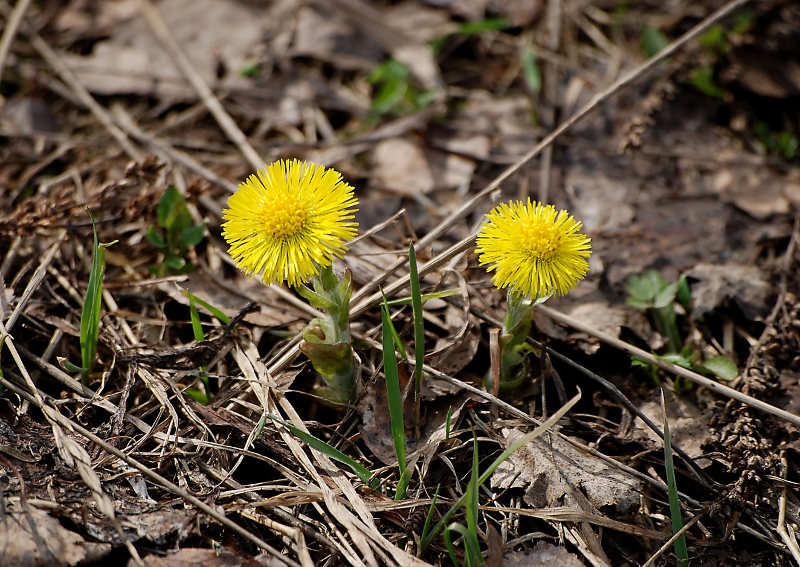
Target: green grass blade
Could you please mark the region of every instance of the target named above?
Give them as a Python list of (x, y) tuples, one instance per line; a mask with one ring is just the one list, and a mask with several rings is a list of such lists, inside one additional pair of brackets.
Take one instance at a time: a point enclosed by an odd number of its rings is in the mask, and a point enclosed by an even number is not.
[(457, 556), (455, 548), (452, 542), (452, 539), (450, 535), (451, 530), (451, 526), (457, 526), (457, 524), (453, 524), (444, 529), (443, 536), (448, 553), (452, 563), (453, 563), (454, 567), (461, 567), (460, 563)]
[(467, 494), (466, 513), (468, 537), (465, 537), (465, 546), (470, 564), (480, 566), (484, 562), (480, 551), (477, 528), (478, 529), (479, 486), (479, 471), (478, 446), (477, 439), (473, 434), (473, 453), (472, 472)]
[(99, 336), (99, 324), (102, 295), (102, 282), (106, 266), (105, 257), (105, 248), (114, 244), (116, 240), (110, 243), (99, 243), (94, 217), (89, 210), (93, 228), (93, 255), (92, 264), (81, 316), (80, 333), (80, 338), (82, 370), (82, 381), (86, 383), (95, 361)]
[(268, 413), (268, 417), (291, 431), (296, 436), (309, 446), (321, 452), (330, 458), (347, 466), (358, 476), (360, 480), (366, 484), (370, 485), (373, 489), (377, 487), (378, 482), (377, 478), (370, 483), (372, 473), (365, 467), (347, 455), (311, 434), (307, 433), (288, 423), (279, 417)]
[(430, 528), (433, 517), (438, 496), (442, 484), (438, 484), (435, 492), (425, 520), (420, 538), (421, 540), (425, 538)]
[(458, 567), (457, 558), (454, 547), (450, 539), (449, 532), (455, 532), (461, 535), (464, 543), (465, 551), (465, 567), (470, 567), (479, 566), (483, 564), (479, 545), (477, 537), (473, 537), (468, 528), (458, 523), (452, 523), (447, 526), (445, 539), (451, 559)]
[(205, 340), (205, 338), (200, 319), (199, 312), (196, 305), (194, 296), (190, 293), (186, 292), (190, 303), (190, 315), (195, 342), (201, 342)]
[[(666, 414), (663, 391), (662, 389), (661, 399), (662, 407), (662, 411), (664, 415), (664, 442), (665, 464), (668, 483), (668, 492), (672, 524), (673, 534), (677, 533), (683, 528), (683, 524), (677, 487), (673, 460), (669, 427)], [(685, 535), (681, 534), (674, 543), (674, 547), (677, 560), (677, 567), (688, 567), (689, 563), (688, 556), (688, 552)]]
[(415, 400), (418, 400), (418, 396), (421, 389), (422, 379), (422, 372), (424, 361), (425, 350), (424, 339), (424, 325), (420, 287), (415, 250), (412, 243), (409, 248), (409, 259), (410, 283), (412, 302), (414, 335), (415, 355), (414, 376)]
[[(460, 289), (454, 288), (445, 289), (420, 295), (421, 301), (424, 302), (433, 299), (440, 299), (457, 295), (461, 293)], [(411, 304), (413, 299), (411, 296), (407, 296), (387, 301), (388, 305), (392, 307)]]
[[(384, 302), (381, 309), (382, 317), (382, 339), (384, 371), (392, 432), (399, 470), (402, 475), (406, 467), (405, 440), (405, 432), (403, 416), (403, 403), (400, 388), (397, 361), (395, 350), (395, 341), (391, 330), (393, 326), (389, 314), (389, 309), (384, 296)], [(401, 487), (398, 483), (398, 489), (395, 495), (396, 501), (404, 498), (405, 494), (401, 492)]]
[[(220, 310), (207, 302), (196, 296), (187, 290), (178, 285), (177, 286), (181, 293), (185, 295), (190, 301), (190, 310), (192, 304), (199, 304), (207, 310), (222, 323), (226, 325), (230, 322), (230, 318)], [(195, 340), (202, 340), (204, 339), (197, 339), (197, 334), (195, 334)], [(197, 311), (196, 305), (194, 308)], [(194, 326), (194, 319), (192, 319), (193, 323)]]
[[(489, 467), (478, 480), (478, 486), (481, 486), (491, 475), (498, 466), (512, 454), (529, 442), (532, 441), (543, 434), (563, 417), (579, 400), (581, 396), (580, 392), (570, 400), (548, 419), (532, 431), (511, 444)], [(444, 527), (453, 515), (465, 501), (467, 494), (460, 497), (443, 516), (427, 536), (426, 538), (420, 540), (420, 553), (424, 552), (436, 536), (441, 533)]]

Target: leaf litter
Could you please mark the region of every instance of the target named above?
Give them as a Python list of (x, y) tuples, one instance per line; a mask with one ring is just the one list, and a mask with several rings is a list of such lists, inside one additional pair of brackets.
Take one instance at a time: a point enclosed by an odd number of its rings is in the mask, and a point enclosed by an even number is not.
[[(313, 396), (316, 379), (308, 364), (292, 356), (294, 338), (313, 315), (288, 290), (264, 286), (233, 271), (219, 236), (219, 216), (231, 187), (251, 173), (235, 131), (219, 127), (202, 95), (174, 65), (177, 55), (156, 41), (136, 2), (72, 2), (27, 8), (3, 68), (0, 161), (0, 292), (3, 317), (1, 466), (6, 556), (37, 565), (47, 547), (67, 564), (107, 559), (127, 545), (131, 563), (164, 564), (447, 564), (442, 542), (414, 560), (419, 514), (425, 514), (438, 485), (442, 489), (434, 520), (463, 493), (470, 474), (473, 427), (487, 428), (480, 444), (482, 466), (562, 400), (559, 389), (583, 391), (582, 404), (551, 433), (511, 456), (484, 488), (481, 512), (490, 557), (499, 549), (508, 564), (667, 564), (661, 547), (670, 535), (661, 438), (582, 371), (556, 360), (536, 367), (530, 389), (502, 402), (480, 392), (489, 363), (488, 331), (504, 316), (504, 302), (470, 253), (441, 264), (457, 272), (462, 294), (426, 306), (426, 361), (439, 380), (424, 388), (422, 437), (407, 426), (408, 449), (421, 451), (407, 501), (389, 501), (264, 416), (277, 413), (371, 468), (388, 494), (395, 479), (381, 391), (378, 309), (372, 304), (352, 320), (364, 391), (361, 402), (344, 412)], [(713, 10), (713, 2), (667, 13), (647, 2), (616, 9), (604, 3), (562, 6), (558, 53), (537, 43), (550, 32), (542, 5), (507, 2), (255, 3), (164, 0), (155, 5), (194, 70), (265, 162), (284, 157), (315, 159), (340, 168), (359, 193), (362, 231), (405, 209), (406, 214), (354, 245), (345, 262), (359, 288), (387, 287), (408, 274), (402, 250), (428, 233), (438, 234), (417, 252), (425, 263), (473, 233), (491, 203), (520, 195), (546, 195), (583, 221), (595, 251), (587, 280), (551, 306), (600, 332), (579, 332), (539, 312), (532, 337), (608, 380), (652, 422), (659, 423), (658, 384), (676, 390), (667, 408), (674, 445), (695, 461), (677, 461), (678, 485), (686, 513), (703, 515), (687, 534), (693, 564), (790, 565), (798, 545), (774, 528), (779, 520), (796, 532), (797, 426), (705, 388), (686, 388), (672, 373), (636, 364), (601, 338), (605, 334), (663, 354), (666, 340), (648, 315), (624, 303), (628, 278), (654, 268), (669, 283), (687, 274), (693, 302), (676, 316), (685, 342), (702, 360), (725, 355), (738, 363), (733, 389), (797, 414), (798, 323), (797, 180), (796, 46), (786, 40), (798, 14), (787, 1), (753, 5), (721, 23), (626, 91), (604, 100), (600, 112), (555, 140), (551, 156), (522, 166), (520, 160), (548, 130), (548, 111), (567, 116), (644, 57), (639, 43), (644, 25), (673, 40)], [(80, 312), (91, 260), (88, 208), (95, 212), (101, 241), (120, 240), (109, 252), (97, 360), (88, 388), (56, 366), (56, 357), (77, 359)], [(188, 250), (195, 272), (154, 277), (147, 268), (163, 259), (145, 237), (168, 185), (184, 195), (194, 223), (208, 220), (206, 238)], [(373, 105), (381, 87), (366, 79), (390, 58), (409, 71), (393, 85), (402, 103), (379, 113)], [(231, 328), (201, 308), (206, 341), (193, 342), (187, 298), (176, 284), (229, 315), (243, 317)], [(558, 100), (530, 89), (531, 60), (557, 88)], [(55, 411), (99, 436), (96, 443), (49, 421)], [(184, 394), (208, 378), (213, 398), (204, 406)], [(172, 483), (163, 483), (109, 451), (115, 448)], [(516, 174), (472, 202), (510, 164)], [(236, 526), (193, 503), (193, 495), (222, 511)], [(88, 112), (80, 88), (87, 88), (101, 108)], [(766, 76), (755, 60), (783, 64)], [(431, 290), (448, 271), (422, 278)], [(408, 310), (399, 310), (398, 330), (411, 320)], [(36, 36), (56, 52), (49, 58)]]

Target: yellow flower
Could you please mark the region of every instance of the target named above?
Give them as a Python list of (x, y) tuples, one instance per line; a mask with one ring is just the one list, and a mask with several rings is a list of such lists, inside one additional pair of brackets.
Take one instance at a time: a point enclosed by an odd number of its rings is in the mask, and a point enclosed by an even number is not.
[(304, 283), (317, 273), (318, 268), (330, 266), (333, 256), (341, 257), (347, 249), (343, 243), (357, 235), (357, 222), (351, 222), (358, 203), (351, 186), (342, 180), (341, 174), (335, 170), (297, 160), (287, 161), (280, 160), (263, 168), (240, 184), (237, 191), (228, 198), (228, 208), (224, 212), (223, 236), (230, 246), (229, 252), (238, 267), (251, 277), (261, 273), (263, 283), (270, 284), (286, 280), (292, 287)]
[(491, 264), (486, 271), (497, 270), (492, 279), (498, 288), (510, 287), (513, 291), (533, 299), (546, 297), (555, 293), (565, 296), (589, 270), (587, 260), (591, 253), (590, 238), (578, 232), (583, 225), (564, 210), (558, 211), (551, 205), (544, 205), (529, 198), (527, 204), (520, 201), (499, 205), (488, 214), (488, 222), (484, 224), (477, 236), (477, 251), (480, 265)]

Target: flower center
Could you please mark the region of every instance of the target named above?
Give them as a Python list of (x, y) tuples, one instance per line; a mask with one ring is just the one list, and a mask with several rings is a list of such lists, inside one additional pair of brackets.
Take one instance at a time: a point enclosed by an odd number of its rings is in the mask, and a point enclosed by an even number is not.
[(301, 231), (306, 221), (307, 215), (302, 202), (294, 196), (279, 197), (272, 201), (263, 203), (263, 209), (261, 215), (261, 223), (264, 230), (271, 235), (278, 237), (285, 237), (295, 235)]
[(561, 235), (557, 227), (551, 224), (539, 223), (534, 223), (530, 224), (526, 224), (521, 227), (520, 234), (520, 243), (522, 247), (531, 257), (544, 262), (552, 261), (558, 254), (561, 243)]

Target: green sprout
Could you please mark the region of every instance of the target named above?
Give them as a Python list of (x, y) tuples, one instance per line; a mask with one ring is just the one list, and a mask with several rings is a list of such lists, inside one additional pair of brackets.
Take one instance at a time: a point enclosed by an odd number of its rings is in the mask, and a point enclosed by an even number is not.
[[(690, 346), (683, 346), (684, 341), (679, 330), (677, 319), (678, 312), (689, 313), (691, 309), (691, 294), (685, 274), (675, 282), (666, 282), (656, 270), (649, 270), (640, 275), (631, 277), (628, 281), (627, 288), (628, 296), (626, 302), (630, 305), (644, 310), (650, 313), (659, 331), (667, 339), (667, 352), (657, 356), (662, 360), (700, 373), (713, 374), (725, 380), (732, 380), (738, 375), (735, 363), (725, 356), (715, 356), (697, 363), (696, 355)], [(657, 368), (642, 360), (634, 359), (632, 364), (650, 369), (653, 377), (657, 383)], [(684, 392), (693, 386), (679, 378), (676, 382), (676, 390)]]
[(169, 186), (160, 200), (157, 209), (157, 217), (158, 229), (152, 224), (148, 229), (146, 235), (151, 244), (160, 250), (163, 255), (163, 262), (159, 265), (153, 265), (148, 268), (151, 273), (162, 276), (169, 272), (186, 273), (193, 271), (195, 265), (187, 260), (188, 247), (198, 245), (203, 239), (205, 221), (199, 225), (195, 225), (188, 210), (185, 199), (174, 186)]
[(88, 384), (89, 377), (95, 365), (99, 335), (100, 312), (102, 300), (102, 282), (106, 267), (105, 254), (105, 249), (118, 242), (117, 240), (107, 243), (99, 243), (95, 221), (91, 211), (89, 211), (93, 229), (93, 255), (92, 264), (81, 316), (80, 331), (81, 366), (77, 366), (64, 359), (60, 359), (61, 364), (68, 372), (80, 372), (83, 385)]
[(436, 89), (420, 89), (412, 80), (408, 66), (393, 59), (388, 59), (376, 67), (366, 78), (366, 82), (373, 86), (374, 94), (370, 109), (370, 121), (374, 122), (381, 116), (388, 114), (407, 114), (426, 108), (432, 104), (436, 97)]

